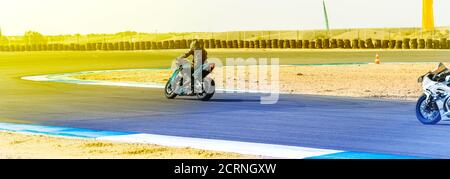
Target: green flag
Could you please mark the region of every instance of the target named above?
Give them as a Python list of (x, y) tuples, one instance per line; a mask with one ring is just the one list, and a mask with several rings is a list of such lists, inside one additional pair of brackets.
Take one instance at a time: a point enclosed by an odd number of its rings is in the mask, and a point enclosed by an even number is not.
[(323, 0), (323, 5), (324, 13), (325, 21), (325, 25), (327, 30), (330, 30), (329, 25), (329, 23), (327, 11), (326, 7), (325, 0)]

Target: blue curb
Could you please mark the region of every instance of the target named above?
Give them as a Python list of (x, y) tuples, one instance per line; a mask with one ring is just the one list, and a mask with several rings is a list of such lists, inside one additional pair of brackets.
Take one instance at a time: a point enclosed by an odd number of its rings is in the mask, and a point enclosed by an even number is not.
[(306, 159), (423, 159), (425, 158), (421, 158), (409, 156), (396, 155), (384, 154), (369, 153), (359, 152), (339, 152), (341, 153), (337, 153), (319, 156), (308, 158)]
[(63, 127), (41, 126), (37, 125), (19, 124), (0, 123), (0, 131), (18, 132), (25, 133), (38, 134), (56, 136), (70, 137), (87, 138), (94, 138), (112, 136), (114, 136), (135, 134), (137, 133), (123, 132), (104, 131), (98, 130), (85, 129), (73, 128)]

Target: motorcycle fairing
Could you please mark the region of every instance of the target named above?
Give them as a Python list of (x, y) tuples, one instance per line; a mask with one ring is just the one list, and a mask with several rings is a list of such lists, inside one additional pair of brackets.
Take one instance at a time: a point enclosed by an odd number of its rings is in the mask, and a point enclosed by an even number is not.
[(437, 99), (432, 99), (436, 102), (437, 106), (444, 106), (439, 108), (442, 120), (446, 121), (450, 120), (450, 111), (446, 105), (450, 99), (449, 97), (450, 95), (450, 87), (448, 87), (448, 82), (444, 83), (437, 82), (432, 80), (428, 77), (424, 77), (423, 82), (423, 86), (424, 92), (427, 97), (427, 101), (428, 100), (434, 96)]

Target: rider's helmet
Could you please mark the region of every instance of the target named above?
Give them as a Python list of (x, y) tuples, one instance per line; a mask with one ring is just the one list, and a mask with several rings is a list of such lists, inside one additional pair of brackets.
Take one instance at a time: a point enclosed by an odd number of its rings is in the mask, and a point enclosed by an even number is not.
[(190, 49), (193, 50), (195, 50), (200, 49), (200, 45), (198, 41), (197, 40), (193, 40), (190, 45)]

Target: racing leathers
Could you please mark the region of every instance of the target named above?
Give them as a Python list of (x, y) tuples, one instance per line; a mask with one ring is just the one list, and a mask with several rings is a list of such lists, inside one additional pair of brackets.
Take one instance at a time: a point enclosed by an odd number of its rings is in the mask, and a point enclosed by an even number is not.
[[(186, 53), (178, 58), (179, 65), (183, 65), (183, 70), (180, 74), (175, 81), (179, 81), (182, 80), (182, 86), (178, 85), (179, 83), (175, 84), (176, 88), (175, 89), (175, 93), (180, 94), (184, 94), (188, 95), (192, 94), (192, 90), (191, 86), (192, 80), (190, 79), (194, 78), (194, 93), (202, 93), (203, 89), (202, 90), (203, 71), (211, 71), (214, 65), (208, 64), (207, 59), (207, 55), (208, 55), (207, 51), (203, 48), (197, 48), (195, 49), (191, 49)], [(192, 63), (190, 63), (186, 60), (184, 60), (192, 55), (193, 57)]]

